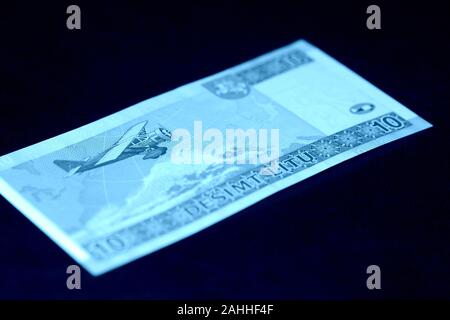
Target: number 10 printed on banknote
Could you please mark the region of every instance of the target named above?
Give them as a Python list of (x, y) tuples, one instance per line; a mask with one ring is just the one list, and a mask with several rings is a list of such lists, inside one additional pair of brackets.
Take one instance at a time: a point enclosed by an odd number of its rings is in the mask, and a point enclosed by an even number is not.
[(297, 42), (216, 74), (147, 100), (85, 126), (4, 156), (0, 158), (0, 191), (2, 195), (93, 275), (99, 275), (173, 243), (197, 232), (279, 191), (352, 157), (392, 141), (430, 127), (429, 123), (306, 41)]

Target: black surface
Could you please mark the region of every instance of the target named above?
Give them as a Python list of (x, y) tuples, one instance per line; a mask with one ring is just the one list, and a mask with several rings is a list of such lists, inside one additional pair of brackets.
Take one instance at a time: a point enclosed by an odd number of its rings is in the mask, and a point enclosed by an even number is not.
[[(0, 199), (0, 298), (179, 298), (254, 298), (296, 299), (450, 298), (449, 215), (449, 186), (448, 130), (450, 93), (449, 42), (449, 9), (444, 2), (378, 2), (382, 15), (382, 30), (366, 29), (366, 8), (371, 2), (324, 2), (314, 1), (231, 3), (206, 2), (202, 4), (152, 3), (60, 1), (51, 4), (19, 2), (1, 5), (0, 34), (0, 154), (5, 154), (86, 124), (153, 96), (247, 60), (301, 38), (306, 39), (334, 57), (433, 124), (433, 128), (389, 144), (345, 162), (285, 190), (187, 239), (99, 277), (92, 277), (85, 271), (82, 276), (82, 291), (66, 290), (66, 267), (75, 262), (4, 199)], [(80, 5), (82, 13), (82, 30), (69, 32), (66, 27), (66, 6), (74, 3)], [(372, 264), (380, 265), (382, 273), (382, 290), (369, 291), (366, 287), (366, 267)]]

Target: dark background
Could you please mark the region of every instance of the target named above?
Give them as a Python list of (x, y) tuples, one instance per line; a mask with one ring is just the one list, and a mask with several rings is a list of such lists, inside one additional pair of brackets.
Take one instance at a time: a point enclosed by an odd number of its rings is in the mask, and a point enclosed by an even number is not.
[[(92, 277), (84, 270), (82, 274), (82, 290), (69, 291), (66, 287), (66, 267), (75, 262), (4, 199), (0, 198), (0, 298), (15, 299), (83, 298), (170, 299), (321, 299), (450, 298), (450, 249), (448, 127), (450, 102), (449, 33), (450, 10), (444, 2), (399, 2), (363, 1), (223, 2), (185, 3), (167, 2), (101, 2), (71, 1), (0, 4), (0, 155), (6, 154), (78, 127), (163, 92), (222, 70), (304, 37), (432, 123), (435, 127), (361, 155), (291, 187), (189, 238), (99, 277)], [(366, 289), (366, 267), (372, 264), (380, 265), (382, 274), (382, 290)], [(65, 9), (72, 3), (81, 6), (81, 30), (67, 30)], [(371, 3), (381, 6), (382, 30), (368, 30), (366, 9)]]

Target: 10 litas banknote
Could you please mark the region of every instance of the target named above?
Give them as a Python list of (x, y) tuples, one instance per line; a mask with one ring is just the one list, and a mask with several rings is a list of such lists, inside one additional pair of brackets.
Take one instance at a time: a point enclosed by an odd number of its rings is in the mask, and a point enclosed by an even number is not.
[(93, 275), (101, 274), (193, 234), (285, 188), (363, 152), (429, 127), (429, 123), (306, 41), (299, 41), (245, 63), (147, 100), (85, 126), (7, 155), (0, 158), (0, 193)]

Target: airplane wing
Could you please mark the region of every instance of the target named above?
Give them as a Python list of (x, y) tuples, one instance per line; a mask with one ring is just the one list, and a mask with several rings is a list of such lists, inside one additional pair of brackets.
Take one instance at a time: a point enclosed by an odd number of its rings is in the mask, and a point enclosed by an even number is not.
[(144, 130), (147, 123), (147, 121), (145, 121), (135, 125), (127, 130), (124, 134), (96, 163), (96, 165), (100, 164), (114, 160), (120, 156), (123, 152), (135, 138), (138, 135)]

